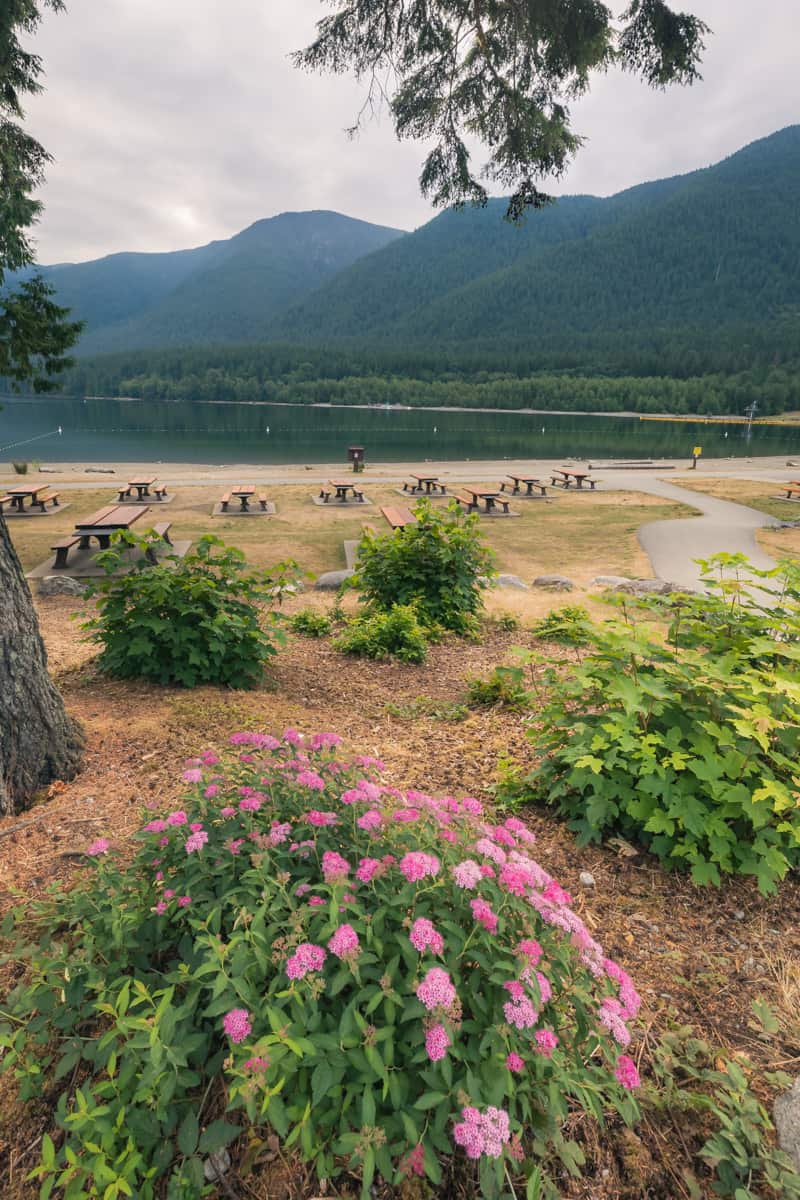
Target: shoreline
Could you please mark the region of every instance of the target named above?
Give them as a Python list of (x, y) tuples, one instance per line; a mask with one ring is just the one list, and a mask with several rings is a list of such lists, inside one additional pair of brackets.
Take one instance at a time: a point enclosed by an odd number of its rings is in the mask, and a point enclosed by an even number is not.
[[(246, 478), (254, 482), (296, 484), (324, 482), (332, 476), (352, 473), (350, 464), (341, 460), (318, 463), (213, 463), (165, 461), (84, 460), (76, 462), (47, 462), (21, 476), (14, 472), (10, 461), (0, 463), (0, 478), (3, 487), (29, 480), (39, 483), (64, 483), (73, 488), (118, 488), (120, 481), (145, 473), (156, 474), (162, 482), (184, 486), (201, 486)], [(749, 478), (771, 480), (777, 484), (800, 476), (800, 460), (781, 455), (699, 459), (696, 471), (688, 459), (635, 460), (652, 462), (652, 466), (642, 467), (605, 465), (590, 468), (609, 488), (641, 478), (657, 478), (663, 472), (669, 480), (700, 478)], [(358, 477), (364, 482), (401, 482), (422, 465), (445, 480), (463, 482), (503, 477), (513, 468), (545, 476), (562, 465), (592, 463), (590, 458), (563, 457), (557, 458), (461, 459), (457, 460), (419, 459), (402, 462), (369, 461)]]

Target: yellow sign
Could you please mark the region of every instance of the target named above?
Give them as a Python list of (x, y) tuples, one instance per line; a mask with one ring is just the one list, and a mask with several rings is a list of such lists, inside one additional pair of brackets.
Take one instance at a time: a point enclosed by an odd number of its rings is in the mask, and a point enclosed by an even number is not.
[(701, 456), (702, 452), (702, 447), (696, 445), (693, 449), (693, 457), (697, 457)]

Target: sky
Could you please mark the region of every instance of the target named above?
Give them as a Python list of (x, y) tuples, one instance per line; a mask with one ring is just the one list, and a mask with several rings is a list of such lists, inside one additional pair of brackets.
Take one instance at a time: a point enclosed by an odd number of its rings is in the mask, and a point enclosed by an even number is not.
[[(331, 209), (375, 223), (411, 230), (436, 215), (417, 188), (425, 145), (397, 141), (388, 113), (368, 123), (355, 141), (344, 134), (363, 104), (364, 88), (351, 77), (312, 76), (294, 69), (288, 55), (312, 40), (315, 22), (330, 9), (319, 0), (67, 0), (67, 14), (47, 14), (32, 43), (45, 65), (45, 93), (28, 101), (27, 127), (55, 158), (39, 196), (47, 207), (35, 235), (41, 263), (84, 261), (122, 250), (167, 251), (228, 237), (255, 221), (288, 210)], [(555, 192), (609, 195), (633, 184), (710, 165), (756, 139), (798, 121), (796, 0), (772, 0), (757, 7), (744, 0), (681, 0), (711, 26), (700, 84), (658, 92), (619, 72), (596, 76), (591, 93), (573, 106), (573, 127), (587, 139), (565, 177), (549, 184)], [(624, 5), (608, 0), (617, 13)]]

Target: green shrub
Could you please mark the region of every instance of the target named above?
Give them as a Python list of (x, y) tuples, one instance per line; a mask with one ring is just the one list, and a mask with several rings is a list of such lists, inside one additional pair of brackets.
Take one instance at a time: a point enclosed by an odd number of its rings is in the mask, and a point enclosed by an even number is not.
[(330, 617), (310, 609), (306, 608), (293, 615), (289, 620), (289, 624), (293, 632), (306, 636), (318, 638), (331, 634), (332, 624)]
[[(98, 661), (101, 669), (118, 678), (145, 678), (161, 684), (176, 683), (190, 688), (207, 682), (241, 688), (254, 686), (262, 676), (265, 664), (285, 639), (276, 611), (263, 611), (261, 605), (274, 606), (281, 598), (290, 564), (282, 564), (272, 573), (248, 569), (242, 552), (209, 535), (200, 539), (195, 550), (182, 558), (172, 554), (155, 563), (148, 558), (158, 541), (126, 532), (114, 535), (112, 548), (96, 556), (109, 575), (91, 587), (90, 593), (97, 596), (97, 615), (82, 626), (102, 649)], [(110, 574), (126, 562), (126, 555), (142, 553), (128, 573), (114, 577)]]
[(426, 631), (420, 623), (415, 606), (398, 604), (385, 611), (367, 611), (349, 620), (344, 631), (334, 642), (335, 647), (343, 652), (378, 659), (393, 657), (405, 662), (422, 663), (427, 655), (428, 639)]
[(486, 618), (487, 624), (496, 628), (504, 632), (510, 632), (518, 630), (520, 626), (520, 622), (515, 614), (505, 611), (500, 611), (491, 614)]
[[(779, 1200), (800, 1200), (800, 1176), (788, 1155), (775, 1146), (775, 1129), (768, 1112), (748, 1080), (750, 1064), (745, 1059), (731, 1060), (694, 1035), (688, 1026), (666, 1034), (655, 1046), (652, 1064), (655, 1084), (645, 1088), (641, 1106), (648, 1117), (651, 1112), (661, 1131), (670, 1120), (683, 1140), (682, 1126), (692, 1135), (709, 1122), (715, 1127), (697, 1151), (697, 1158), (711, 1176), (713, 1195), (737, 1200), (762, 1200), (769, 1196)], [(767, 1075), (766, 1082), (784, 1090), (791, 1085), (791, 1078), (783, 1072)], [(683, 1171), (685, 1181), (692, 1185), (691, 1196), (701, 1196), (699, 1179)]]
[(19, 475), (24, 475), (28, 473), (29, 465), (27, 461), (13, 461), (12, 466), (15, 473)]
[[(669, 867), (688, 867), (695, 882), (719, 884), (722, 873), (754, 875), (762, 892), (768, 895), (791, 868), (800, 865), (799, 750), (800, 746), (799, 615), (796, 567), (782, 566), (769, 573), (757, 573), (760, 588), (778, 582), (782, 600), (778, 610), (762, 610), (746, 589), (738, 589), (736, 605), (714, 593), (680, 604), (684, 615), (674, 619), (666, 638), (646, 626), (617, 619), (591, 629), (591, 647), (569, 674), (551, 666), (541, 679), (549, 695), (537, 726), (528, 734), (541, 761), (535, 770), (507, 781), (505, 797), (555, 804), (583, 843), (614, 833), (644, 846)], [(684, 620), (687, 603), (695, 619)]]
[(591, 622), (590, 613), (582, 606), (566, 606), (553, 610), (533, 624), (532, 631), (538, 639), (555, 643), (579, 646), (587, 644), (589, 640), (588, 628)]
[(421, 623), (426, 626), (436, 626), (461, 634), (474, 631), (476, 614), (482, 609), (482, 581), (494, 575), (493, 556), (483, 542), (478, 516), (464, 514), (454, 502), (444, 511), (435, 510), (427, 500), (421, 500), (415, 509), (417, 524), (386, 535), (365, 534), (358, 546), (357, 574), (353, 582), (371, 608), (387, 611), (395, 605), (415, 604)]
[(487, 679), (475, 677), (468, 680), (467, 702), (474, 707), (484, 707), (501, 706), (516, 711), (520, 711), (531, 706), (529, 694), (522, 684), (523, 673), (520, 668), (508, 667), (496, 667)]
[(268, 1126), (328, 1182), (347, 1169), (360, 1173), (364, 1200), (380, 1175), (390, 1190), (415, 1174), (451, 1195), (446, 1173), (458, 1165), (458, 1192), (491, 1200), (505, 1194), (511, 1174), (527, 1196), (555, 1197), (545, 1171), (554, 1158), (577, 1175), (583, 1154), (569, 1134), (576, 1121), (602, 1124), (605, 1111), (636, 1119), (637, 1069), (624, 1052), (640, 1001), (623, 967), (609, 959), (570, 904), (570, 897), (530, 855), (532, 836), (519, 819), (492, 826), (477, 799), (438, 798), (378, 785), (376, 759), (345, 760), (332, 733), (305, 740), (289, 729), (282, 741), (264, 734), (234, 734), (235, 754), (204, 754), (188, 764), (184, 803), (144, 825), (136, 854), (117, 857), (106, 838), (87, 847), (96, 869), (88, 881), (6, 918), (5, 933), (16, 931), (15, 961), (25, 966), (0, 1014), (2, 1068), (12, 1073), (25, 1099), (47, 1098), (59, 1133), (45, 1127), (37, 1175), (45, 1197), (151, 1200), (217, 1194), (203, 1183), (203, 1158), (231, 1143), (235, 1168), (258, 1152)]

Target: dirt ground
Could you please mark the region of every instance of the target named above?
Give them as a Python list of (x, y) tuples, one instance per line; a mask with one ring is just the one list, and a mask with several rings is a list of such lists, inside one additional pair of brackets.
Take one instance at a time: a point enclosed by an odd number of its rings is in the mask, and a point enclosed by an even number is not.
[[(463, 720), (446, 720), (450, 705), (463, 699), (467, 679), (508, 660), (514, 646), (531, 645), (530, 620), (562, 603), (586, 603), (598, 616), (606, 610), (582, 588), (568, 596), (506, 590), (489, 594), (488, 613), (513, 612), (522, 626), (509, 632), (490, 618), (479, 643), (451, 640), (434, 647), (422, 666), (345, 659), (326, 641), (291, 636), (264, 685), (249, 694), (208, 687), (189, 692), (105, 679), (94, 669), (94, 649), (82, 642), (73, 613), (87, 610), (87, 603), (64, 597), (36, 601), (52, 672), (70, 711), (84, 725), (87, 741), (85, 768), (75, 781), (58, 786), (28, 813), (1, 821), (0, 908), (40, 892), (53, 877), (80, 878), (83, 868), (79, 855), (86, 843), (103, 834), (120, 846), (140, 824), (143, 806), (162, 810), (180, 795), (182, 759), (222, 744), (236, 728), (337, 730), (355, 752), (380, 755), (392, 784), (490, 800), (501, 757), (525, 760), (527, 715), (496, 709), (470, 712)], [(748, 881), (727, 882), (720, 890), (700, 890), (682, 877), (665, 874), (653, 861), (610, 847), (576, 848), (573, 837), (546, 811), (530, 810), (525, 816), (537, 835), (540, 861), (577, 897), (576, 907), (611, 955), (626, 966), (643, 995), (644, 1051), (663, 1031), (691, 1024), (698, 1036), (753, 1060), (757, 1078), (778, 1067), (797, 1075), (800, 1064), (800, 886), (796, 878), (784, 884), (777, 898), (764, 901)], [(608, 493), (595, 496), (559, 496), (553, 504), (520, 504), (521, 519), (484, 522), (501, 568), (529, 580), (538, 573), (560, 571), (585, 584), (596, 573), (650, 575), (634, 531), (643, 520), (685, 513), (649, 497)], [(360, 514), (314, 509), (309, 489), (276, 488), (270, 493), (278, 507), (278, 517), (248, 520), (208, 518), (219, 489), (189, 489), (164, 511), (186, 537), (211, 529), (241, 546), (255, 563), (292, 555), (313, 572), (343, 566), (342, 539), (357, 536), (362, 520), (379, 521), (377, 507)], [(651, 1175), (631, 1173), (616, 1149), (597, 1147), (592, 1180), (568, 1186), (565, 1196), (607, 1200), (690, 1195), (678, 1179), (687, 1155), (677, 1136), (665, 1131), (642, 1156), (655, 1155)], [(47, 1118), (37, 1106), (21, 1107), (6, 1079), (0, 1080), (0, 1196), (5, 1200), (33, 1200), (38, 1189), (23, 1178), (34, 1162)], [(40, 560), (51, 540), (72, 528), (69, 518), (106, 499), (90, 491), (71, 494), (68, 515), (10, 525), (21, 558), (29, 567)], [(315, 1194), (299, 1174), (268, 1168), (236, 1195), (264, 1199)], [(751, 1003), (760, 997), (780, 1019), (780, 1033), (767, 1041), (752, 1017)], [(332, 602), (317, 592), (289, 601), (288, 611), (308, 604), (323, 608)], [(376, 503), (400, 501), (390, 489), (374, 488)], [(582, 888), (578, 876), (588, 870), (596, 885)], [(342, 680), (356, 703), (342, 702)]]

